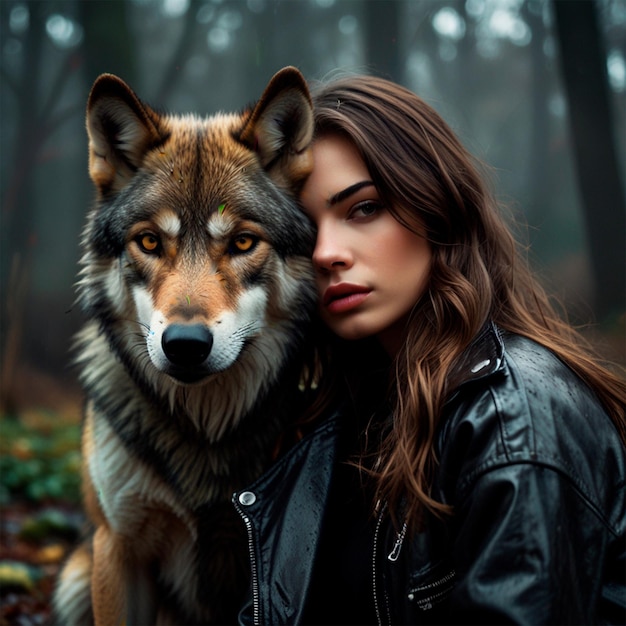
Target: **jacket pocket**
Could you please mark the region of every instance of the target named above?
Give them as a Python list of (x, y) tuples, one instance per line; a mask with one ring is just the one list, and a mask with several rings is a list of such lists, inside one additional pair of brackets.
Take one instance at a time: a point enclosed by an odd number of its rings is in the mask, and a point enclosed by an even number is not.
[(456, 574), (454, 569), (445, 568), (441, 565), (432, 569), (427, 576), (421, 577), (419, 581), (414, 580), (408, 591), (407, 598), (415, 607), (423, 611), (429, 611), (439, 607), (439, 605), (445, 601), (454, 587), (456, 582)]

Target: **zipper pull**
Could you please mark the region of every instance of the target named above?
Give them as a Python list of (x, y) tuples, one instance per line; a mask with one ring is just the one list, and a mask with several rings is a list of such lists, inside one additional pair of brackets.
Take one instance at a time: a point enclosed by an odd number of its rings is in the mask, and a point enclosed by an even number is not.
[(392, 550), (388, 556), (388, 560), (393, 562), (397, 561), (402, 547), (406, 532), (407, 528), (407, 522), (405, 521), (400, 532), (397, 535), (396, 541)]

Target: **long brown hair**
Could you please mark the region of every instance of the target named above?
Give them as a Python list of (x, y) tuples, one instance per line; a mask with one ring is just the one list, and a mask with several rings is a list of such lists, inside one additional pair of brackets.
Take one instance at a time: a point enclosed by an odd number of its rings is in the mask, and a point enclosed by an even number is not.
[[(425, 226), (433, 254), (429, 287), (415, 307), (410, 319), (407, 341), (391, 366), (393, 398), (393, 426), (377, 443), (374, 452), (377, 463), (366, 468), (374, 477), (376, 498), (388, 503), (394, 513), (402, 501), (409, 526), (414, 527), (425, 508), (439, 515), (450, 509), (431, 497), (431, 483), (436, 462), (433, 440), (446, 397), (447, 376), (452, 364), (489, 319), (501, 328), (527, 337), (549, 348), (594, 390), (626, 443), (625, 405), (626, 381), (595, 358), (580, 334), (559, 316), (550, 299), (532, 275), (529, 266), (496, 201), (479, 172), (484, 171), (436, 111), (408, 89), (383, 79), (370, 76), (345, 76), (313, 88), (317, 137), (338, 132), (356, 145), (386, 206), (403, 225), (417, 232)], [(329, 337), (330, 349), (323, 355), (322, 398), (338, 392), (338, 382), (348, 377), (348, 392), (359, 394), (367, 366), (363, 346)]]

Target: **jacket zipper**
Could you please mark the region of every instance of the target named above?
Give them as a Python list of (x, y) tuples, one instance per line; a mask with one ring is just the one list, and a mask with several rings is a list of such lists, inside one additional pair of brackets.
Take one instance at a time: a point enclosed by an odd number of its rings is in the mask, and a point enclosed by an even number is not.
[[(430, 596), (416, 601), (417, 606), (422, 610), (430, 610), (433, 606), (433, 601), (435, 601), (449, 592), (453, 585), (448, 585), (446, 584), (453, 580), (456, 574), (455, 570), (453, 570), (441, 579), (433, 583), (420, 587), (414, 589), (410, 591), (408, 599), (412, 601), (414, 598), (414, 593), (419, 590), (419, 591), (431, 589), (433, 590)], [(436, 589), (446, 585), (444, 589), (438, 590)]]
[[(378, 626), (383, 626), (383, 620), (381, 614), (381, 608), (379, 605), (379, 595), (377, 587), (377, 569), (376, 565), (377, 559), (378, 544), (379, 534), (386, 506), (386, 503), (380, 510), (375, 528), (373, 545), (372, 562), (372, 578), (373, 584), (374, 604)], [(384, 586), (382, 590), (385, 595), (385, 603), (387, 604), (386, 590), (385, 592)], [(387, 605), (387, 616), (389, 617), (389, 611)], [(388, 619), (386, 623), (391, 623), (391, 619)]]
[(260, 613), (259, 588), (257, 566), (254, 550), (253, 528), (250, 519), (240, 508), (236, 501), (234, 501), (235, 507), (246, 527), (248, 535), (248, 546), (251, 570), (251, 579), (253, 607), (253, 622), (256, 626), (260, 626)]

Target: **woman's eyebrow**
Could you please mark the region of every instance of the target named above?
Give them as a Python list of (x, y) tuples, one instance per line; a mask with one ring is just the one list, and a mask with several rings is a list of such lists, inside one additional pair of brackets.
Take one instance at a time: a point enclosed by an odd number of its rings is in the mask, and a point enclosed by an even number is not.
[(365, 180), (356, 183), (339, 192), (331, 196), (327, 202), (328, 206), (332, 206), (342, 201), (351, 195), (357, 192), (361, 189), (370, 186), (374, 186), (373, 182), (369, 180)]

